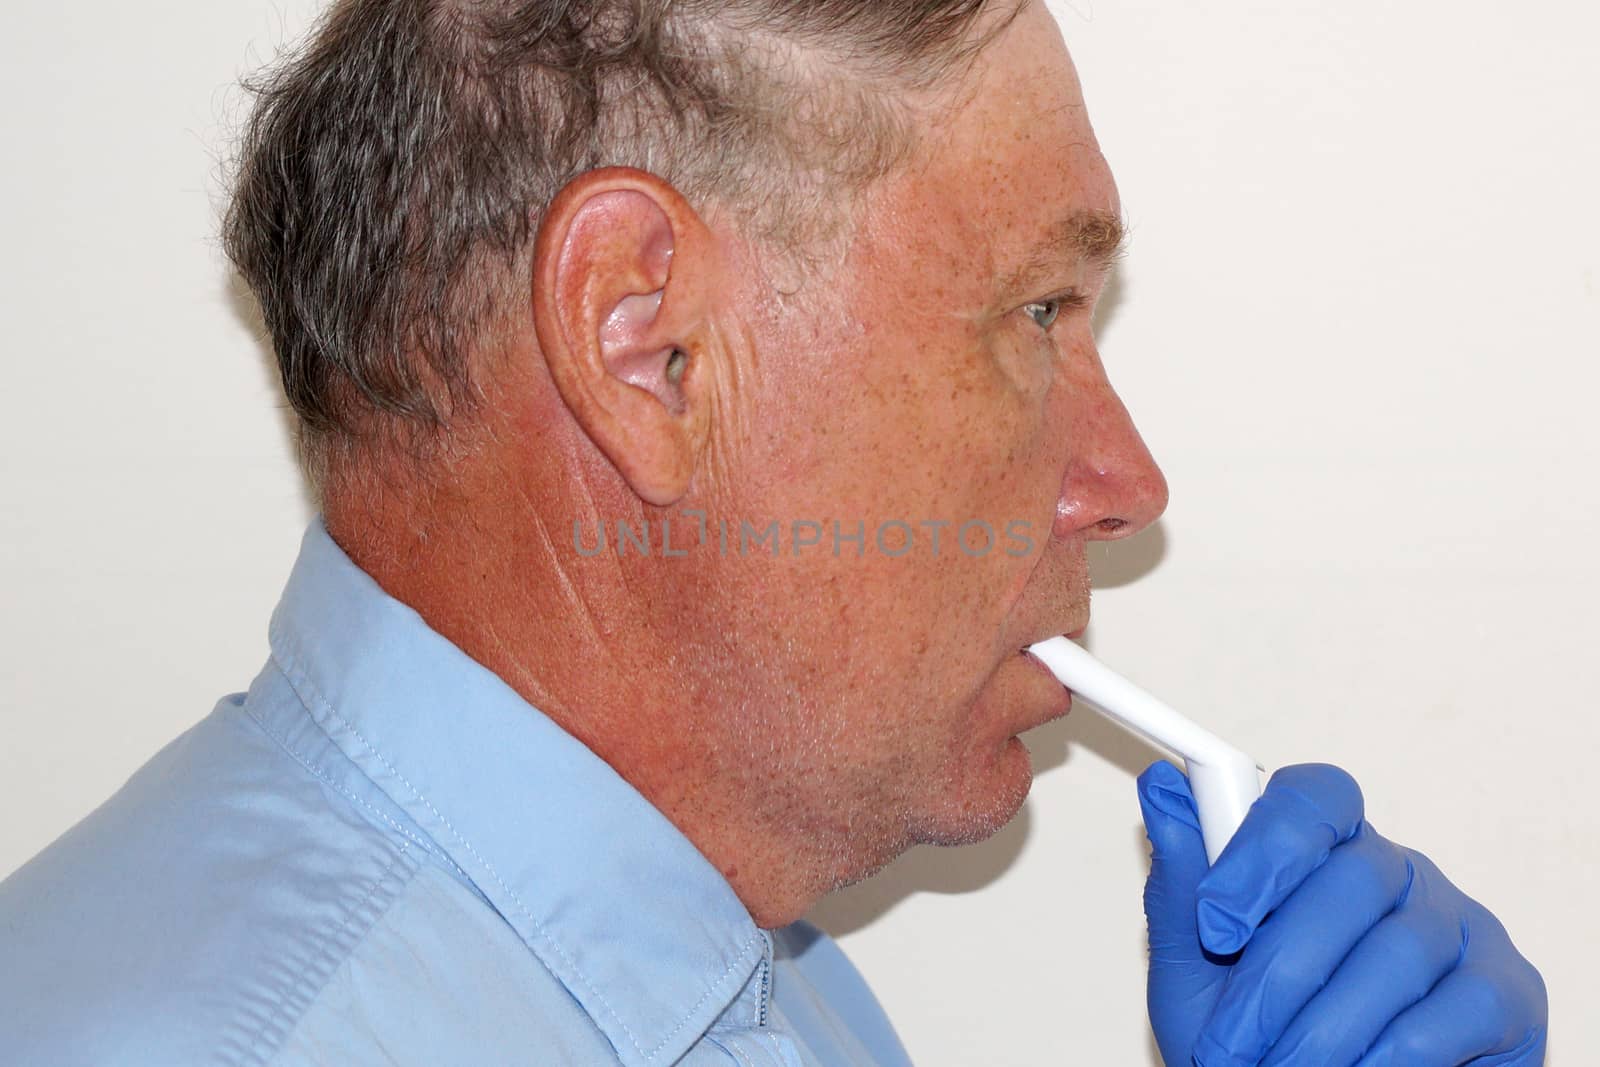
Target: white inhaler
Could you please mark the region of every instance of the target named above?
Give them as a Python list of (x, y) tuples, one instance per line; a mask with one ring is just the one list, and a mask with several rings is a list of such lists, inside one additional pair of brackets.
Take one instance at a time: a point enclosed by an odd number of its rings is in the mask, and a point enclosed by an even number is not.
[(1261, 795), (1260, 766), (1247, 756), (1116, 673), (1066, 637), (1053, 637), (1027, 648), (1028, 652), (1044, 664), (1064, 686), (1112, 719), (1183, 758), (1197, 807), (1209, 862), (1214, 863), (1243, 820), (1249, 807)]

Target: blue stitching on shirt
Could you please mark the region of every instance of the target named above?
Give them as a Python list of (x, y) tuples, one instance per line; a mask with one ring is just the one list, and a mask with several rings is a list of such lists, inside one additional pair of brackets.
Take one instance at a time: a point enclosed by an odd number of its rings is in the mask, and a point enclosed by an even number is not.
[(728, 1044), (714, 1036), (708, 1034), (706, 1039), (724, 1052), (741, 1067), (757, 1067), (746, 1053), (736, 1044)]
[(464, 878), (469, 877), (447, 856), (441, 855), (430, 845), (401, 826), (391, 818), (334, 781), (289, 745), (286, 737), (275, 733), (250, 705), (246, 703), (244, 711), (260, 728), (265, 735), (276, 742), (281, 749), (307, 771), (329, 788), (355, 803), (392, 828), (395, 832), (416, 845), (429, 855), (448, 863)]
[[(477, 860), (517, 906), (542, 939), (563, 961), (574, 975), (599, 1002), (641, 1056), (648, 1060), (653, 1059), (688, 1022), (689, 1018), (711, 997), (718, 984), (734, 971), (738, 961), (731, 963), (673, 1030), (663, 1037), (656, 1047), (646, 1053), (637, 1037), (621, 1018), (602, 992), (595, 986), (498, 873), (432, 804), (354, 726), (342, 717), (298, 665), (298, 661), (289, 652), (274, 648), (272, 654), (302, 702), (306, 704), (306, 694), (300, 692), (301, 682), (323, 711), (347, 730), (439, 820), (456, 840)], [(745, 953), (761, 938), (759, 929), (741, 948)], [(284, 645), (293, 643), (282, 634)], [(307, 703), (307, 709), (315, 716), (315, 711)]]
[[(330, 940), (335, 943), (346, 933), (351, 923), (367, 906), (377, 892), (407, 853), (410, 844), (402, 842), (385, 867), (367, 886), (360, 900), (346, 912), (345, 918)], [(322, 946), (323, 958), (334, 964), (322, 978), (316, 990), (310, 994), (305, 1004), (295, 1016), (295, 1023), (304, 1018), (326, 987), (339, 962), (339, 958), (329, 952), (326, 940)], [(251, 1036), (247, 1050), (254, 1056), (269, 1025), (272, 1021), (272, 1016), (269, 1012), (261, 1021)], [(376, 916), (368, 925), (368, 931), (378, 922)], [(293, 1030), (291, 1026), (285, 1028), (284, 1038)], [(353, 944), (346, 956), (355, 949)], [(286, 1017), (283, 1022), (290, 1023)]]

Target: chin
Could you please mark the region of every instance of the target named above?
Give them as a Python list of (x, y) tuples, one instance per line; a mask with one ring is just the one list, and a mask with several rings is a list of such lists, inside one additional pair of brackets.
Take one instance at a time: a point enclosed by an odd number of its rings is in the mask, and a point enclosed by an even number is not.
[(941, 800), (924, 818), (916, 836), (918, 843), (951, 846), (975, 844), (995, 835), (1018, 814), (1026, 800), (1033, 780), (1032, 759), (1026, 747), (1017, 737), (1010, 737), (992, 762), (966, 765), (955, 769), (948, 788), (939, 791)]

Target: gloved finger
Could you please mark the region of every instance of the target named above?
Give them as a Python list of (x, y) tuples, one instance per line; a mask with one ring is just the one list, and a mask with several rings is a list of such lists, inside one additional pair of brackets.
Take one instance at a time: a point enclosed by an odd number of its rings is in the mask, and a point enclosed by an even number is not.
[(1544, 1062), (1547, 1028), (1545, 989), (1538, 972), (1517, 957), (1522, 967), (1478, 966), (1470, 960), (1444, 977), (1426, 997), (1393, 1020), (1358, 1063), (1358, 1067), (1411, 1067), (1424, 1064), (1454, 1065), (1471, 1063), (1472, 1067), (1536, 1067)]
[(1210, 867), (1188, 779), (1170, 763), (1160, 761), (1147, 768), (1138, 780), (1139, 803), (1152, 849), (1150, 874), (1145, 884), (1144, 905), (1148, 925), (1150, 960), (1147, 994), (1151, 1024), (1166, 1063), (1188, 1063), (1194, 1040), (1207, 1019), (1226, 974), (1226, 966), (1207, 957), (1196, 930), (1195, 888)]
[[(1456, 968), (1462, 959), (1463, 938), (1460, 915), (1439, 898), (1439, 888), (1452, 889), (1434, 877), (1438, 871), (1419, 854), (1406, 853), (1413, 877), (1400, 905), (1366, 934), (1339, 966), (1331, 978), (1294, 1019), (1260, 1064), (1264, 1067), (1310, 1064), (1345, 1067), (1356, 1063), (1386, 1027), (1412, 1005), (1422, 1000), (1441, 978)], [(1263, 928), (1263, 933), (1275, 922), (1273, 918)]]
[(1217, 1005), (1194, 1047), (1194, 1060), (1203, 1067), (1240, 1067), (1257, 1064), (1322, 987), (1328, 983), (1352, 949), (1404, 900), (1413, 873), (1404, 852), (1363, 823), (1352, 840), (1338, 848), (1258, 929), (1243, 955), (1228, 975)]
[(1354, 836), (1364, 817), (1364, 801), (1359, 787), (1347, 772), (1327, 764), (1300, 764), (1278, 770), (1197, 890), (1198, 930), (1207, 949), (1220, 954), (1234, 953), (1246, 945), (1264, 917), (1288, 898), (1312, 871), (1321, 866), (1336, 847)]
[(1186, 777), (1170, 763), (1158, 761), (1144, 771), (1137, 782), (1141, 811), (1152, 848), (1151, 873), (1145, 884), (1144, 905), (1149, 926), (1151, 959), (1156, 964), (1180, 963), (1201, 958), (1202, 950), (1196, 927), (1195, 889), (1209, 867), (1194, 800)]

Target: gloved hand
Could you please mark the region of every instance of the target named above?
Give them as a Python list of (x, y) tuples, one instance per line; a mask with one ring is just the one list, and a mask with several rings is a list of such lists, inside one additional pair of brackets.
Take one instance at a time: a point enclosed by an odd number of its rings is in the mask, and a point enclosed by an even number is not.
[(1153, 857), (1144, 899), (1151, 945), (1147, 1007), (1167, 1067), (1241, 1067), (1245, 1065), (1534, 1067), (1544, 1062), (1548, 1009), (1544, 980), (1513, 945), (1498, 919), (1451, 884), (1425, 856), (1384, 839), (1365, 821), (1361, 789), (1343, 770), (1322, 763), (1291, 766), (1277, 771), (1214, 867), (1209, 868), (1189, 781), (1175, 766), (1159, 761), (1139, 776), (1138, 790)]

